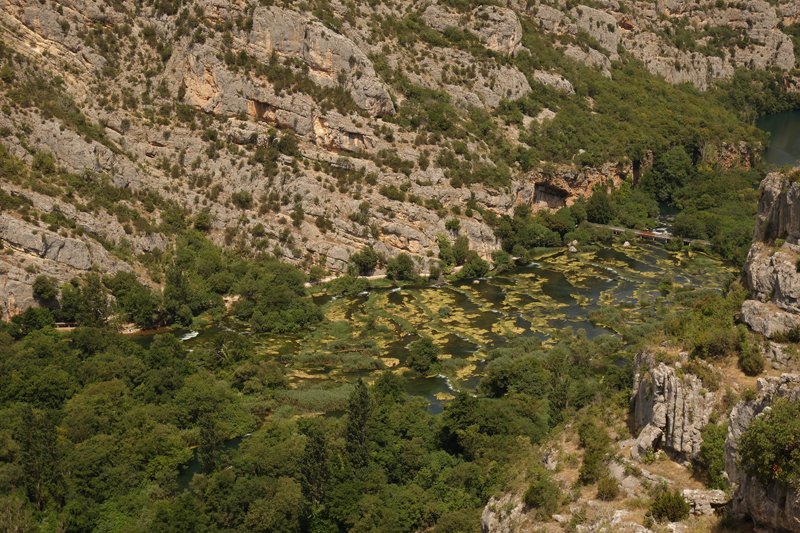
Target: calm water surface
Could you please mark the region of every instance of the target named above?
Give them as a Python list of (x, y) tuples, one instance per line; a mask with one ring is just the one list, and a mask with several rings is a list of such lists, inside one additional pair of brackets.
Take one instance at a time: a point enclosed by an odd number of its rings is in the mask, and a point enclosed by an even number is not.
[(786, 112), (763, 116), (756, 119), (755, 126), (770, 134), (770, 144), (762, 154), (762, 156), (768, 164), (778, 168), (785, 165), (795, 165), (800, 158), (800, 111), (795, 110)]

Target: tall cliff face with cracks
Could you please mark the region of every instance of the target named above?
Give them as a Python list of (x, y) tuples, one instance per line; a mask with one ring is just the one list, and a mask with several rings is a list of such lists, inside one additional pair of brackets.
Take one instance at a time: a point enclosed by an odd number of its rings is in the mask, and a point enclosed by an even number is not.
[(784, 374), (779, 377), (762, 378), (758, 380), (758, 396), (753, 400), (739, 402), (731, 412), (727, 438), (725, 442), (725, 470), (734, 490), (731, 506), (731, 512), (736, 518), (753, 520), (759, 528), (765, 528), (775, 531), (785, 531), (796, 532), (800, 531), (800, 494), (795, 490), (785, 488), (774, 482), (764, 485), (744, 472), (738, 464), (738, 441), (754, 419), (766, 411), (777, 398), (784, 398), (791, 401), (800, 401), (800, 377), (796, 374)]

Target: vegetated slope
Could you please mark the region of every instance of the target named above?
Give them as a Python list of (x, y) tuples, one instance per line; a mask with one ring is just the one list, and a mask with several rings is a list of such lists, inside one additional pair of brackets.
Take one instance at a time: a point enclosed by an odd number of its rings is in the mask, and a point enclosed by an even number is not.
[[(652, 225), (652, 208), (641, 209), (645, 196), (682, 205), (688, 215), (676, 226), (682, 235), (714, 240), (728, 258), (740, 260), (750, 222), (743, 195), (759, 175), (745, 170), (761, 135), (741, 119), (794, 105), (785, 71), (734, 71), (733, 68), (791, 68), (791, 39), (781, 32), (777, 8), (757, 3), (733, 7), (708, 4), (665, 8), (656, 22), (648, 5), (564, 6), (448, 2), (433, 7), (425, 3), (159, 2), (141, 4), (127, 2), (8, 2), (3, 8), (1, 145), (7, 170), (2, 177), (6, 226), (1, 239), (25, 255), (2, 257), (9, 281), (4, 287), (3, 316), (8, 317), (35, 303), (31, 286), (37, 272), (64, 281), (95, 264), (109, 273), (132, 268), (143, 282), (157, 284), (165, 272), (175, 235), (192, 226), (243, 258), (263, 251), (307, 269), (314, 265), (342, 272), (353, 253), (369, 246), (379, 254), (379, 268), (402, 251), (413, 257), (417, 271), (428, 272), (439, 252), (439, 234), (466, 236), (471, 249), (486, 260), (501, 246), (493, 228), (499, 215), (512, 215), (517, 204), (558, 210), (606, 183), (623, 191), (589, 218), (642, 228)], [(681, 55), (692, 53), (692, 64), (713, 66), (685, 79), (662, 65), (688, 72)], [(42, 235), (44, 246), (21, 243), (20, 233)], [(719, 89), (710, 82), (714, 76), (733, 77)], [(750, 23), (727, 24), (748, 13)]]

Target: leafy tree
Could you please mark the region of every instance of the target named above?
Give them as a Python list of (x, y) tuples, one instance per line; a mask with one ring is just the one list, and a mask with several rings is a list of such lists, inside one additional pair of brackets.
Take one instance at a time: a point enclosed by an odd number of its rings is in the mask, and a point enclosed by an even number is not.
[(361, 468), (367, 466), (369, 460), (368, 443), (370, 419), (374, 408), (374, 400), (366, 384), (359, 378), (355, 388), (348, 399), (348, 404), (346, 426), (346, 446), (347, 456), (351, 465), (355, 468)]
[(460, 265), (467, 261), (467, 255), (469, 251), (469, 239), (466, 235), (461, 235), (457, 237), (455, 242), (452, 248), (453, 257), (455, 264)]
[(30, 501), (36, 505), (37, 509), (41, 509), (48, 501), (59, 496), (60, 489), (59, 485), (61, 480), (57, 447), (56, 429), (52, 419), (46, 415), (36, 415), (30, 405), (23, 404), (19, 411), (18, 439), (20, 446), (21, 463), (26, 492)]
[(709, 488), (723, 490), (727, 490), (728, 484), (724, 475), (725, 467), (725, 457), (724, 446), (727, 435), (728, 424), (717, 425), (712, 423), (707, 425), (702, 432), (702, 441), (700, 451), (700, 460), (707, 471), (708, 483)]
[(380, 259), (377, 253), (370, 247), (366, 247), (360, 252), (351, 255), (350, 260), (356, 268), (357, 273), (361, 275), (365, 275), (376, 268)]
[(387, 278), (400, 281), (410, 281), (416, 279), (415, 266), (413, 260), (406, 253), (401, 253), (395, 258), (389, 259), (387, 263)]
[(58, 290), (54, 284), (54, 280), (43, 275), (36, 276), (36, 278), (32, 286), (33, 294), (35, 297), (45, 301), (51, 301), (57, 296)]
[(601, 224), (609, 224), (615, 217), (614, 208), (610, 200), (609, 196), (605, 187), (599, 187), (592, 195), (589, 199), (586, 206), (586, 214), (589, 221)]
[(426, 336), (411, 344), (409, 355), (407, 362), (410, 367), (416, 371), (424, 374), (430, 371), (432, 365), (438, 361), (438, 357), (441, 353), (441, 348), (435, 344), (431, 337)]
[(777, 398), (772, 403), (769, 410), (752, 420), (747, 430), (743, 433), (738, 442), (739, 464), (747, 473), (765, 485), (775, 481), (785, 486), (792, 486), (800, 480), (800, 415), (800, 402)]
[(314, 505), (319, 505), (324, 501), (331, 482), (332, 470), (330, 456), (329, 443), (320, 421), (315, 421), (306, 428), (306, 442), (300, 462), (301, 484), (305, 498)]

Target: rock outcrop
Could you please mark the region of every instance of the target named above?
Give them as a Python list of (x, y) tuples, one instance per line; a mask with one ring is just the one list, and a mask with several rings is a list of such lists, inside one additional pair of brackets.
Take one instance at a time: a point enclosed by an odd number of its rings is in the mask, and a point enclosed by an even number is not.
[(449, 28), (465, 29), (478, 36), (483, 45), (490, 50), (507, 54), (514, 54), (519, 49), (522, 36), (522, 26), (515, 12), (509, 8), (497, 6), (482, 6), (475, 9), (472, 13), (465, 15), (460, 15), (447, 9), (443, 6), (434, 4), (427, 7), (422, 16), (426, 24), (436, 31), (443, 33)]
[(691, 505), (693, 515), (709, 515), (713, 514), (715, 510), (721, 508), (729, 502), (729, 498), (725, 492), (721, 490), (700, 490), (684, 489), (681, 493), (686, 501)]
[(750, 425), (751, 421), (765, 411), (776, 398), (785, 398), (792, 401), (800, 401), (800, 377), (796, 374), (784, 374), (779, 377), (759, 378), (758, 383), (758, 396), (752, 401), (741, 401), (732, 409), (725, 446), (725, 468), (729, 481), (735, 489), (731, 504), (731, 514), (740, 519), (751, 518), (758, 527), (779, 531), (800, 532), (800, 493), (787, 489), (774, 483), (764, 486), (746, 474), (738, 465), (738, 440)]
[(680, 377), (674, 368), (663, 363), (656, 363), (653, 354), (641, 352), (634, 357), (634, 382), (631, 400), (636, 428), (640, 429), (645, 428), (639, 436), (644, 440), (633, 447), (643, 450), (660, 441), (661, 448), (682, 458), (692, 459), (698, 457), (702, 441), (701, 431), (708, 422), (715, 400), (715, 393), (705, 390), (702, 380), (687, 372)]
[(63, 236), (3, 213), (0, 217), (0, 238), (4, 251), (0, 258), (0, 318), (7, 320), (32, 306), (50, 304), (36, 300), (32, 288), (36, 277), (42, 275), (63, 283), (94, 268), (112, 275), (119, 271), (132, 271), (130, 265), (113, 257), (101, 246), (94, 242)]
[[(790, 178), (778, 172), (772, 172), (761, 182), (757, 219), (754, 234), (754, 243), (751, 247), (744, 268), (751, 299), (744, 302), (741, 312), (741, 320), (758, 333), (770, 337), (800, 325), (800, 273), (797, 266), (800, 255), (800, 186), (792, 182)], [(774, 242), (778, 238), (786, 240), (781, 244)]]

